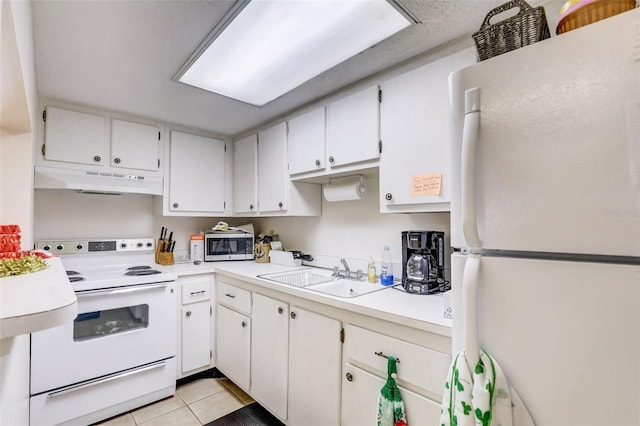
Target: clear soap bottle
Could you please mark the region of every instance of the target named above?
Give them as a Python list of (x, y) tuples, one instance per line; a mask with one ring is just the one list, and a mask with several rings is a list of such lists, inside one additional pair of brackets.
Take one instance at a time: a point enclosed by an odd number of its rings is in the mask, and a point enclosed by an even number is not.
[(376, 267), (374, 259), (370, 256), (368, 265), (367, 274), (368, 282), (371, 283), (376, 283), (377, 279), (376, 278)]

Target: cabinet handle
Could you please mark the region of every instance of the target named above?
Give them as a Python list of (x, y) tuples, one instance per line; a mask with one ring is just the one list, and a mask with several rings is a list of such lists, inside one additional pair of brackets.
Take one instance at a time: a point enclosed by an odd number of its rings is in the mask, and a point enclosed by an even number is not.
[(386, 193), (385, 195), (385, 199), (388, 201), (390, 201), (392, 198), (392, 194), (390, 193)]
[(241, 325), (244, 329), (245, 328), (247, 324), (244, 320), (243, 322), (242, 320)]
[(283, 207), (283, 203), (281, 202), (278, 203), (279, 208), (282, 208)]
[(117, 157), (115, 158), (114, 159), (114, 163), (116, 164), (120, 164), (121, 160), (121, 159)]
[(237, 296), (227, 293), (224, 295), (230, 298), (234, 298)]
[(206, 290), (200, 290), (202, 291), (190, 292), (190, 295), (197, 295), (206, 293)]
[(331, 164), (333, 164), (335, 160), (333, 156), (330, 156), (329, 159), (328, 159)]
[(315, 165), (317, 166), (321, 166), (319, 165), (321, 164), (319, 159), (316, 159), (315, 161)]
[(282, 307), (278, 307), (278, 310), (277, 310), (279, 314), (282, 314), (283, 313), (283, 309)]
[(172, 207), (174, 208), (178, 208), (179, 204), (176, 202), (174, 203), (173, 203)]
[(101, 161), (101, 157), (96, 155), (96, 156), (93, 157), (94, 162), (99, 162)]
[(190, 317), (192, 313), (190, 312), (192, 311), (188, 311), (185, 313), (186, 317)]
[(295, 312), (291, 312), (290, 315), (291, 318), (294, 319), (296, 318), (296, 314)]
[(349, 380), (349, 382), (353, 381), (353, 377), (352, 374), (347, 372), (345, 376), (348, 382)]
[(254, 209), (254, 205), (252, 204), (251, 203), (249, 207), (251, 211), (252, 210)]

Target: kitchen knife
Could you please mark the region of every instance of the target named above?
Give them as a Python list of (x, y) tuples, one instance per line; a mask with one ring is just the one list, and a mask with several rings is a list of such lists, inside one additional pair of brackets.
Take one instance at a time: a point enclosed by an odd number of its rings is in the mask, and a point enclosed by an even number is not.
[(164, 238), (165, 228), (163, 225), (161, 228), (160, 240), (163, 240)]
[(176, 241), (173, 241), (171, 244), (169, 251), (171, 253), (175, 252), (174, 251), (174, 249)]

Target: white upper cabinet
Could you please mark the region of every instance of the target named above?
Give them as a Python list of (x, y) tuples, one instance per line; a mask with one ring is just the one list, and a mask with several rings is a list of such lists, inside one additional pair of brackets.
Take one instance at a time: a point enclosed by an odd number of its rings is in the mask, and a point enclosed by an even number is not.
[(258, 204), (261, 212), (265, 212), (284, 211), (288, 209), (288, 204), (286, 188), (288, 180), (287, 170), (286, 143), (286, 123), (282, 122), (258, 133)]
[(156, 173), (162, 173), (160, 160), (162, 149), (161, 129), (159, 125), (112, 118), (107, 114), (100, 115), (49, 106), (45, 112), (45, 134), (42, 159), (52, 161), (74, 164), (62, 166), (76, 168), (82, 165), (99, 166), (109, 168), (150, 171)]
[(335, 168), (378, 159), (380, 136), (379, 130), (380, 108), (379, 87), (375, 85), (328, 104), (326, 108), (326, 151), (328, 167)]
[(240, 214), (253, 213), (257, 212), (257, 135), (253, 134), (242, 139), (235, 141), (234, 146), (234, 188), (233, 195), (234, 205), (233, 210), (235, 214)]
[(450, 73), (476, 62), (475, 49), (467, 49), (387, 80), (382, 85), (384, 95), (381, 107), (381, 129), (382, 151), (379, 164), (380, 186), (380, 210), (384, 213), (395, 212), (448, 211), (450, 207), (451, 186), (450, 181), (450, 148), (448, 78)]
[(111, 120), (111, 166), (118, 167), (154, 171), (160, 169), (160, 129), (156, 126), (115, 119)]
[(47, 107), (45, 114), (45, 144), (42, 150), (43, 156), (46, 160), (95, 165), (100, 166), (106, 164), (105, 154), (106, 150), (107, 132), (106, 119), (100, 116), (53, 107)]
[(325, 155), (325, 108), (322, 107), (293, 118), (288, 121), (287, 147), (288, 161), (288, 170), (290, 175), (309, 172), (321, 171), (325, 169), (326, 160)]
[(226, 149), (224, 141), (175, 131), (171, 131), (169, 159), (168, 211), (180, 212), (201, 213), (208, 215), (225, 213), (225, 174), (225, 156)]

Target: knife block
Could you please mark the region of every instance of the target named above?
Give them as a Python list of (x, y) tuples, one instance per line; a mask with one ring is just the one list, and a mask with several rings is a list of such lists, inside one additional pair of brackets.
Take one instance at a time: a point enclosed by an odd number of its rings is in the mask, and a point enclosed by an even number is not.
[(163, 240), (158, 240), (157, 247), (156, 245), (155, 262), (158, 264), (166, 266), (167, 265), (174, 265), (174, 259), (173, 252), (161, 252), (161, 250), (165, 245)]

